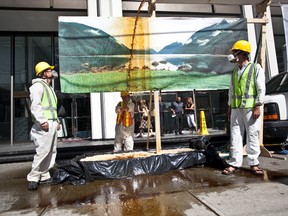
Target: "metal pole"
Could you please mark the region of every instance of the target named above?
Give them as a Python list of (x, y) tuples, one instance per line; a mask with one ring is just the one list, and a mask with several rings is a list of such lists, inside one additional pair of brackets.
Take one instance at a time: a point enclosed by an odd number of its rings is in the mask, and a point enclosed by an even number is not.
[(11, 40), (11, 50), (10, 48), (11, 53), (11, 57), (10, 72), (11, 76), (10, 83), (10, 105), (11, 109), (10, 114), (10, 142), (11, 146), (13, 146), (14, 140), (14, 80), (15, 68), (14, 64), (15, 60), (15, 51), (14, 53), (15, 47), (15, 37), (16, 36), (12, 35)]

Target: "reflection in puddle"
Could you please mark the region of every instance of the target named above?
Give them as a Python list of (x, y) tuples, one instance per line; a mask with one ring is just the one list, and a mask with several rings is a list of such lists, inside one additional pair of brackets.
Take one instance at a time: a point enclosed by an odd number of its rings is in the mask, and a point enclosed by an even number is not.
[(37, 209), (37, 211), (47, 211), (51, 208), (55, 209), (72, 209), (78, 213), (90, 215), (148, 215), (162, 215), (182, 215), (185, 210), (193, 208), (205, 209), (205, 206), (196, 199), (193, 194), (200, 191), (204, 191), (209, 192), (213, 190), (228, 190), (232, 188), (244, 186), (250, 183), (265, 183), (270, 181), (274, 181), (288, 185), (288, 176), (279, 172), (271, 171), (266, 171), (264, 176), (253, 175), (248, 169), (241, 169), (238, 173), (227, 176), (221, 174), (221, 170), (217, 170), (212, 168), (203, 167), (201, 168), (193, 168), (181, 170), (171, 171), (161, 175), (145, 175), (122, 179), (116, 179), (96, 180), (85, 185), (73, 186), (75, 185), (65, 185), (41, 186), (38, 191), (33, 192), (27, 191), (26, 182), (18, 184), (11, 182), (15, 187), (7, 186), (6, 194), (12, 194), (14, 201), (9, 210), (30, 209)]

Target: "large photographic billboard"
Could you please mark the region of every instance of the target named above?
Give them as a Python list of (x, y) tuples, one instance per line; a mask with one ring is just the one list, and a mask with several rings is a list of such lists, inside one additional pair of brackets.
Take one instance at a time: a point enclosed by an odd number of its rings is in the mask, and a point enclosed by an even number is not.
[(124, 91), (173, 90), (208, 89), (224, 89), (229, 87), (230, 75), (234, 65), (228, 62), (227, 57), (229, 50), (236, 41), (242, 39), (247, 40), (247, 23), (245, 19), (213, 18), (160, 18), (100, 17), (59, 17), (59, 60), (61, 91), (67, 93), (107, 92)]

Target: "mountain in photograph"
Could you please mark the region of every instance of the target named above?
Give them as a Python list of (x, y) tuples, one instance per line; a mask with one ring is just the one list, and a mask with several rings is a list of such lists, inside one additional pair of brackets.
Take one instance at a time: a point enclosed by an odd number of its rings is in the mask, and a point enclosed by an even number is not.
[[(158, 54), (207, 54), (220, 55), (227, 54), (234, 42), (240, 39), (247, 39), (247, 24), (244, 19), (240, 19), (235, 22), (229, 23), (224, 18), (221, 22), (202, 29), (193, 34), (190, 38), (187, 39), (186, 43), (174, 42), (164, 47)], [(124, 45), (119, 43), (114, 37), (105, 32), (100, 29), (95, 28), (82, 24), (71, 22), (59, 22), (59, 27), (60, 55), (71, 56), (116, 55), (130, 55), (130, 49)], [(133, 50), (133, 54), (156, 54), (157, 52), (152, 48), (145, 50)]]
[(242, 39), (247, 39), (247, 24), (244, 19), (240, 19), (235, 22), (229, 23), (224, 19), (219, 23), (217, 23), (210, 26), (202, 29), (196, 32), (188, 38), (185, 44), (182, 44), (178, 42), (175, 42), (166, 46), (158, 52), (161, 54), (201, 54), (226, 55), (229, 51), (229, 50), (236, 41)]
[[(224, 19), (220, 22), (209, 26), (194, 33), (188, 37), (186, 43), (181, 43), (176, 41), (166, 46), (161, 50), (157, 52), (151, 47), (139, 50), (133, 50), (133, 56), (139, 55), (138, 57), (143, 59), (139, 64), (145, 62), (144, 58), (149, 58), (151, 54), (151, 69), (160, 70), (179, 70), (187, 72), (215, 72), (221, 74), (230, 73), (232, 65), (227, 63), (227, 58), (224, 56), (229, 54), (229, 50), (232, 46), (234, 42), (240, 39), (247, 39), (247, 24), (245, 19), (240, 19), (234, 22), (229, 22)], [(128, 47), (118, 41), (114, 37), (100, 29), (89, 26), (84, 24), (72, 22), (63, 22), (59, 21), (59, 56), (61, 63), (61, 71), (74, 73), (91, 71), (96, 72), (122, 69), (126, 67), (126, 70), (130, 59), (131, 51)], [(135, 68), (146, 68), (148, 65), (135, 65)], [(158, 59), (155, 54), (163, 54)], [(161, 62), (167, 62), (163, 65)]]
[(160, 52), (159, 50), (159, 54), (170, 54), (175, 52), (175, 50), (178, 50), (181, 46), (182, 48), (183, 44), (179, 42), (174, 42), (171, 44), (166, 46), (162, 49), (161, 50)]
[(82, 56), (105, 55), (130, 55), (130, 49), (123, 44), (119, 44), (115, 38), (101, 30), (93, 27), (82, 24), (71, 22), (59, 22), (59, 54), (67, 56)]

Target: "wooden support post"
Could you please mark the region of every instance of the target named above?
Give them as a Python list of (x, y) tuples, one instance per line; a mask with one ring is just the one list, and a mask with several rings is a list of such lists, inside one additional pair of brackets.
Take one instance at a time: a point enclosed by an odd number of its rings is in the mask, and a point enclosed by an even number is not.
[[(154, 91), (154, 108), (155, 126), (156, 146), (156, 152), (158, 155), (161, 151), (161, 135), (160, 120), (159, 103), (159, 91), (157, 90), (158, 91)], [(149, 6), (148, 10), (149, 12), (151, 17), (156, 17), (156, 0), (149, 0), (148, 2)]]
[(160, 129), (161, 131), (160, 124), (160, 120), (159, 103), (159, 91), (154, 91), (154, 109), (155, 123), (155, 127), (156, 143), (156, 152), (158, 155), (161, 151), (161, 136)]
[[(266, 23), (268, 22), (266, 18), (266, 12), (263, 12), (264, 16), (260, 19), (247, 19), (247, 23), (262, 24), (262, 41), (260, 53), (260, 62), (264, 72), (265, 74), (266, 64)], [(264, 109), (263, 111), (264, 106), (262, 106), (261, 109), (261, 114), (262, 118), (261, 121), (261, 126), (259, 136), (259, 140), (260, 148), (261, 152), (260, 155), (266, 157), (273, 157), (271, 153), (264, 147), (263, 142), (263, 119)], [(246, 150), (246, 144), (243, 149), (243, 155), (247, 155)]]
[[(261, 65), (263, 69), (263, 70), (265, 74), (266, 64), (266, 23), (262, 24), (262, 41), (260, 55)], [(259, 137), (259, 142), (260, 144), (261, 154), (259, 155), (267, 157), (272, 157), (272, 154), (264, 147), (263, 142), (263, 124), (264, 104), (261, 108), (261, 115), (262, 117), (261, 122), (262, 120), (261, 125)], [(266, 20), (266, 14), (264, 13), (263, 19)]]
[(156, 15), (155, 16), (156, 10), (155, 12), (156, 8), (156, 0), (148, 0), (148, 11), (151, 17), (155, 17)]
[(255, 24), (263, 24), (264, 25), (268, 22), (266, 18), (264, 17), (262, 18), (247, 18), (247, 23), (250, 24), (248, 23)]
[[(251, 22), (259, 23), (262, 24), (262, 41), (260, 55), (260, 62), (264, 72), (265, 74), (266, 66), (266, 46), (267, 48), (266, 39), (266, 25), (267, 21), (266, 16), (266, 12), (262, 13), (264, 14), (262, 19), (252, 19)], [(263, 143), (263, 122), (264, 106), (262, 106), (261, 109), (261, 113), (262, 119), (259, 137), (260, 149), (261, 151), (260, 155), (266, 157), (274, 157), (265, 147)], [(275, 158), (277, 158), (276, 156)]]

